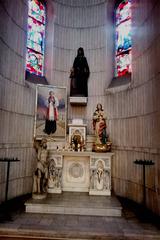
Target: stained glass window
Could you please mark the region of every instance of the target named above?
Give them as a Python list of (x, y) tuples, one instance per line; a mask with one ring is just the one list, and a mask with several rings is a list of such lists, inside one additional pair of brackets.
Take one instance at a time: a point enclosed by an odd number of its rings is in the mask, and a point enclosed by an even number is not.
[(122, 0), (121, 2), (116, 9), (116, 27), (115, 46), (115, 51), (116, 49), (115, 58), (115, 76), (122, 76), (126, 74), (131, 72), (131, 49), (132, 45), (131, 34), (131, 0)]
[(30, 72), (31, 74), (35, 74), (39, 76), (43, 76), (43, 72), (44, 52), (44, 48), (45, 28), (45, 6), (43, 2), (39, 0), (28, 0), (28, 23), (27, 44), (26, 65), (26, 70)]

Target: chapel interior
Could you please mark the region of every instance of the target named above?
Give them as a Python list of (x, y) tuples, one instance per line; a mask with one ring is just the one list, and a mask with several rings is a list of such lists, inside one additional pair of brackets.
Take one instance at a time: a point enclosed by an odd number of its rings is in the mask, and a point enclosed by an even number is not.
[[(58, 179), (55, 186), (50, 180), (47, 194), (52, 194), (59, 199), (63, 192), (70, 195), (79, 193), (80, 199), (84, 192), (90, 197), (107, 198), (111, 196), (128, 200), (143, 206), (155, 216), (160, 216), (160, 78), (160, 0), (154, 0), (4, 0), (0, 0), (0, 7), (0, 206), (8, 201), (29, 195), (31, 200), (37, 196), (33, 192), (34, 177), (37, 182), (36, 174), (38, 150), (42, 150), (44, 141), (49, 153), (51, 170), (58, 166)], [(64, 90), (64, 101), (57, 108), (64, 123), (63, 136), (57, 137), (57, 131), (45, 133), (44, 129), (37, 130), (38, 116), (37, 117), (38, 94), (41, 89), (53, 90), (57, 93)], [(85, 57), (89, 67), (87, 78), (87, 89), (85, 94), (71, 94), (71, 88), (75, 86), (72, 77), (73, 63), (79, 48), (83, 48)], [(93, 126), (93, 117), (97, 104), (101, 105), (105, 113), (107, 140), (104, 144), (95, 145), (95, 130)], [(44, 17), (37, 19), (29, 16), (35, 12), (29, 11), (29, 6), (32, 2), (39, 5), (44, 12)], [(125, 9), (123, 14), (117, 11), (118, 7), (122, 8), (129, 3), (130, 13)], [(31, 40), (37, 32), (41, 38), (40, 44)], [(33, 52), (37, 58), (37, 68), (31, 64), (36, 60), (30, 58)], [(82, 182), (75, 181), (72, 185), (69, 178), (82, 179)], [(34, 206), (28, 205), (27, 210), (35, 213)], [(46, 198), (46, 194), (40, 194), (36, 199)], [(3, 227), (0, 222), (0, 238), (5, 232), (1, 231)], [(83, 93), (82, 81), (76, 89), (82, 88)], [(40, 30), (36, 29), (35, 21)], [(120, 22), (127, 24), (122, 27)], [(100, 179), (103, 174), (103, 184)], [(93, 180), (96, 173), (97, 180)], [(93, 181), (97, 181), (95, 187)], [(40, 214), (46, 213), (40, 210)], [(83, 171), (86, 175), (83, 178)]]

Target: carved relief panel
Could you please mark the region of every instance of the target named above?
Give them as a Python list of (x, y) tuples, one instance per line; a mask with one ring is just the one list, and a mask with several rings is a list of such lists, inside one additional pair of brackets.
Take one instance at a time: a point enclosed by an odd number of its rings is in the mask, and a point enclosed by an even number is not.
[(98, 157), (92, 157), (91, 155), (90, 160), (90, 185), (89, 194), (92, 195), (111, 195), (111, 160), (110, 158)]
[(48, 171), (48, 193), (61, 193), (62, 191), (62, 173), (63, 157), (60, 155), (51, 155), (50, 157)]
[(89, 188), (89, 157), (78, 157), (66, 156), (64, 157), (63, 174), (63, 191), (73, 191), (84, 192), (88, 192)]

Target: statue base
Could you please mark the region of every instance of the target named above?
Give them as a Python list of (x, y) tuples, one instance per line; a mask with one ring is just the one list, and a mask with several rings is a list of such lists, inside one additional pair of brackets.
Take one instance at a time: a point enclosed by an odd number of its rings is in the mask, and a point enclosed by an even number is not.
[(47, 192), (50, 193), (55, 193), (59, 194), (62, 193), (62, 189), (60, 188), (48, 188)]
[(88, 97), (80, 96), (71, 96), (70, 99), (70, 103), (71, 105), (75, 105), (78, 106), (76, 105), (82, 106), (86, 106), (87, 105)]
[(92, 151), (95, 152), (110, 152), (111, 151), (111, 147), (112, 143), (110, 142), (105, 143), (107, 144), (93, 144), (93, 146)]
[(41, 200), (46, 198), (47, 197), (47, 193), (32, 193), (32, 197), (33, 199), (37, 199)]

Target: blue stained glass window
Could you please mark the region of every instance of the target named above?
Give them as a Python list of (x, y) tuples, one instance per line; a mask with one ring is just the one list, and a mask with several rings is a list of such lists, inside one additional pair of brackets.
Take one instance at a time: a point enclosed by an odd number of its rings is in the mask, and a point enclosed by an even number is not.
[(26, 70), (30, 72), (39, 76), (43, 76), (43, 71), (44, 53), (44, 49), (45, 29), (45, 7), (42, 1), (36, 0), (28, 0), (28, 25), (27, 42), (27, 46), (26, 65)]
[(116, 10), (116, 27), (115, 46), (115, 51), (116, 49), (115, 57), (115, 76), (121, 76), (127, 73), (130, 73), (131, 71), (131, 49), (132, 45), (131, 32), (131, 0), (123, 0), (118, 6)]

